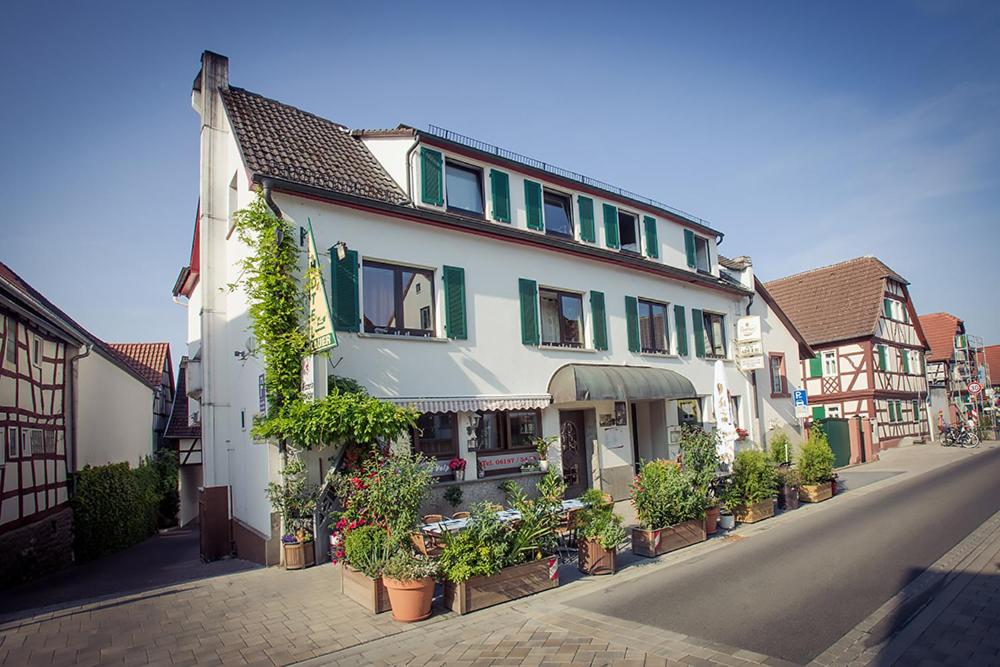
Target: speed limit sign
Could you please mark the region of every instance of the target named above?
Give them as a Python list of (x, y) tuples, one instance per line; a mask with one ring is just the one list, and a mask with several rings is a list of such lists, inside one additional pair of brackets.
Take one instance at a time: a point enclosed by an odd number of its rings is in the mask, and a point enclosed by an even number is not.
[(970, 382), (967, 388), (970, 395), (976, 395), (981, 393), (983, 389), (983, 385), (978, 382)]

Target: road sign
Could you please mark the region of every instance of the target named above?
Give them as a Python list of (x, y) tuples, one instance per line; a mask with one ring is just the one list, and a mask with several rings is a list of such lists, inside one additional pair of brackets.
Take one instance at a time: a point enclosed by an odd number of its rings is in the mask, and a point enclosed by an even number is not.
[(759, 341), (761, 338), (761, 321), (760, 316), (746, 316), (738, 319), (737, 324), (737, 341), (742, 342)]
[(796, 417), (800, 418), (810, 416), (810, 412), (807, 391), (804, 389), (798, 389), (793, 391), (793, 401), (795, 408)]
[(977, 395), (983, 391), (983, 385), (978, 382), (971, 382), (967, 387), (969, 394), (974, 396)]

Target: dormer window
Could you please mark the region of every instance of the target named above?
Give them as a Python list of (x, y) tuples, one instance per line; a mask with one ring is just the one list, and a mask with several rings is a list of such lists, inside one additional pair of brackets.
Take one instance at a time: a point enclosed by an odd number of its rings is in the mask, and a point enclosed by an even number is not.
[(545, 189), (544, 194), (544, 218), (545, 230), (547, 234), (562, 236), (572, 238), (574, 234), (573, 228), (570, 196)]
[(638, 216), (618, 209), (618, 226), (620, 245), (621, 250), (630, 252), (639, 253), (640, 249), (638, 227)]
[(710, 272), (711, 263), (710, 265), (709, 243), (707, 239), (699, 236), (695, 236), (696, 261), (697, 265), (696, 267), (699, 271)]
[(484, 214), (483, 174), (481, 169), (468, 166), (447, 159), (445, 168), (446, 182), (447, 207), (449, 211), (474, 215), (481, 218)]

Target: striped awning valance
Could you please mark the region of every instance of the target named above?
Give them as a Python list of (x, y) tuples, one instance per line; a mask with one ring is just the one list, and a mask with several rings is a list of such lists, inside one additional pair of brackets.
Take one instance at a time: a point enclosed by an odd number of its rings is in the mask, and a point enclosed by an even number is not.
[(536, 394), (533, 395), (473, 396), (445, 397), (387, 397), (382, 399), (399, 405), (411, 407), (421, 412), (433, 413), (450, 412), (530, 409), (545, 408), (551, 403), (551, 397), (547, 394)]

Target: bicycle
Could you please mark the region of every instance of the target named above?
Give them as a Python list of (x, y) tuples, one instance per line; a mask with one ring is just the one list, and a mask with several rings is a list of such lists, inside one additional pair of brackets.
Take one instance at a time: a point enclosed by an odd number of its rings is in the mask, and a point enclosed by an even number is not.
[(969, 431), (964, 426), (960, 428), (949, 428), (943, 433), (942, 442), (942, 446), (953, 446), (967, 448), (973, 448), (978, 447), (981, 442), (977, 433), (973, 431)]

